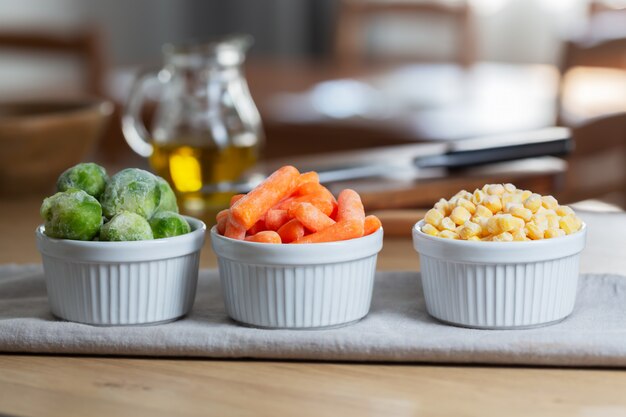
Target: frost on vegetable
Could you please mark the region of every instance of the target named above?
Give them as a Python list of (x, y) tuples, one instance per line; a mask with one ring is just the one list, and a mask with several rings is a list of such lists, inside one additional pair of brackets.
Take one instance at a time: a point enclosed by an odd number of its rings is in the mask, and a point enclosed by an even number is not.
[(70, 189), (79, 189), (84, 191), (95, 198), (99, 198), (103, 192), (107, 183), (108, 177), (104, 168), (94, 163), (80, 163), (68, 169), (61, 174), (57, 181), (57, 191), (66, 191)]
[(103, 211), (105, 216), (110, 219), (117, 214), (123, 211), (135, 213), (147, 219), (151, 217), (156, 211), (159, 204), (161, 194), (159, 184), (155, 176), (149, 172), (139, 169), (133, 168), (129, 168), (121, 171), (112, 177), (107, 184), (100, 200), (102, 205)]
[(156, 213), (149, 221), (155, 239), (171, 237), (182, 235), (190, 232), (190, 227), (186, 220), (180, 215), (174, 212), (168, 211)]
[(102, 209), (100, 203), (93, 197), (84, 191), (76, 189), (71, 189), (64, 192), (59, 192), (52, 196), (44, 199), (40, 212), (41, 216), (45, 222), (45, 234), (50, 237), (56, 238), (78, 240), (91, 240), (98, 234), (102, 221)]
[(103, 225), (101, 229), (100, 236), (100, 241), (130, 241), (149, 240), (153, 239), (153, 234), (150, 225), (146, 219), (140, 215), (132, 212), (122, 211), (114, 216), (111, 220)]
[(176, 196), (174, 192), (167, 181), (159, 176), (156, 177), (160, 191), (160, 201), (156, 211), (159, 212), (168, 211), (178, 213), (179, 211), (177, 204)]

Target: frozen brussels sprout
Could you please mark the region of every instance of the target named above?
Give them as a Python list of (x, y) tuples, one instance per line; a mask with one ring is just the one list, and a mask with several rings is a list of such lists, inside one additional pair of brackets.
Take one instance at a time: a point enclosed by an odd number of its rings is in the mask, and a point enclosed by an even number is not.
[(133, 168), (129, 168), (121, 171), (110, 178), (100, 199), (102, 206), (104, 215), (110, 219), (117, 214), (123, 211), (126, 211), (138, 214), (145, 218), (149, 218), (155, 213), (160, 200), (160, 189), (158, 181), (154, 175), (144, 170)]
[(94, 163), (80, 163), (68, 169), (61, 174), (57, 181), (57, 191), (66, 191), (70, 189), (79, 189), (84, 191), (95, 198), (99, 198), (105, 188), (108, 177), (104, 168)]
[(73, 189), (63, 192), (59, 192), (50, 197), (44, 199), (40, 211), (41, 216), (45, 222), (45, 234), (50, 237), (56, 238), (78, 240), (91, 240), (98, 234), (102, 221), (102, 209), (100, 203), (92, 196), (82, 190)]
[(160, 201), (156, 211), (159, 212), (168, 211), (178, 213), (178, 208), (177, 203), (176, 196), (174, 192), (167, 181), (163, 178), (156, 176), (160, 191)]
[(130, 241), (149, 240), (153, 239), (153, 234), (149, 223), (145, 218), (138, 214), (126, 211), (122, 211), (114, 216), (113, 218), (102, 226), (100, 233), (100, 241)]
[(168, 211), (156, 213), (149, 221), (155, 239), (171, 237), (182, 235), (190, 232), (191, 230), (189, 225), (185, 219), (180, 215), (174, 212)]

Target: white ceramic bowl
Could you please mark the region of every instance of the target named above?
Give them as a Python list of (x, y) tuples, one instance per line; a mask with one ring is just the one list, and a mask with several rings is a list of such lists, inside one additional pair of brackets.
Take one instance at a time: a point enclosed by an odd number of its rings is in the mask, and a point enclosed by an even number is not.
[(536, 241), (514, 242), (478, 242), (446, 239), (430, 236), (420, 231), (424, 221), (419, 221), (413, 229), (413, 246), (420, 256), (422, 284), (427, 308), (430, 315), (442, 321), (459, 326), (484, 329), (518, 329), (535, 327), (559, 322), (572, 313), (575, 303), (579, 271), (580, 252), (585, 248), (586, 226), (576, 233), (562, 237)]
[(53, 314), (61, 319), (89, 324), (110, 326), (123, 325), (154, 324), (176, 320), (190, 311), (194, 301), (198, 274), (199, 256), (205, 237), (206, 225), (199, 220), (189, 217), (185, 217), (191, 227), (191, 233), (171, 238), (126, 242), (108, 242), (67, 240), (50, 238), (44, 234), (45, 227), (41, 224), (36, 231), (37, 246), (42, 256), (49, 303)]
[(211, 231), (211, 241), (218, 260), (224, 301), (227, 313), (236, 321), (250, 326), (266, 328), (311, 329), (337, 327), (355, 322), (367, 315), (370, 307), (378, 252), (382, 249), (383, 232), (382, 228), (370, 235), (361, 238), (337, 242), (310, 244), (266, 244), (235, 240), (219, 235), (214, 227)]

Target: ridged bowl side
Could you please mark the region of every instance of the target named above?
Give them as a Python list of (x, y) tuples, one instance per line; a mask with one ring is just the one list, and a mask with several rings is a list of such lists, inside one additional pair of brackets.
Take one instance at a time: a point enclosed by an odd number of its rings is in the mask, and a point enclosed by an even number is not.
[(458, 262), (436, 258), (420, 254), (422, 269), (422, 281), (426, 305), (429, 313), (436, 318), (460, 326), (495, 329), (533, 327), (559, 321), (573, 312), (578, 282), (579, 254), (558, 259), (527, 263), (477, 264)]
[(70, 261), (43, 255), (43, 259), (49, 302), (54, 315), (66, 320), (95, 325), (123, 325), (148, 324), (174, 320), (185, 315), (190, 311), (194, 301), (198, 276), (199, 252), (195, 252), (188, 255), (168, 259), (123, 263), (83, 263)]
[(372, 295), (377, 255), (345, 262), (317, 265), (295, 266), (281, 266), (250, 264), (219, 257), (219, 266), (223, 295), (227, 313), (235, 320), (251, 326), (269, 328), (320, 328), (344, 325), (358, 320), (366, 316), (369, 311)]

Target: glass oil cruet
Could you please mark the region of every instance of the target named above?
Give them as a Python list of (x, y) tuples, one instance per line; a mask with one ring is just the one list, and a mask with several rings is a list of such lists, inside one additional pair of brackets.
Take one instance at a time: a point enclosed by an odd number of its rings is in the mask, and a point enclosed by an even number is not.
[[(235, 181), (257, 162), (263, 138), (260, 116), (250, 94), (242, 68), (247, 51), (253, 40), (248, 36), (232, 36), (204, 44), (167, 45), (163, 48), (165, 64), (163, 69), (145, 73), (138, 77), (131, 91), (123, 117), (123, 133), (130, 147), (141, 156), (149, 158), (152, 169), (172, 185), (185, 212), (204, 213), (208, 218), (227, 205), (233, 193), (228, 191), (216, 191), (215, 184)], [(156, 81), (161, 87), (151, 129), (147, 129), (140, 118), (148, 84)]]

